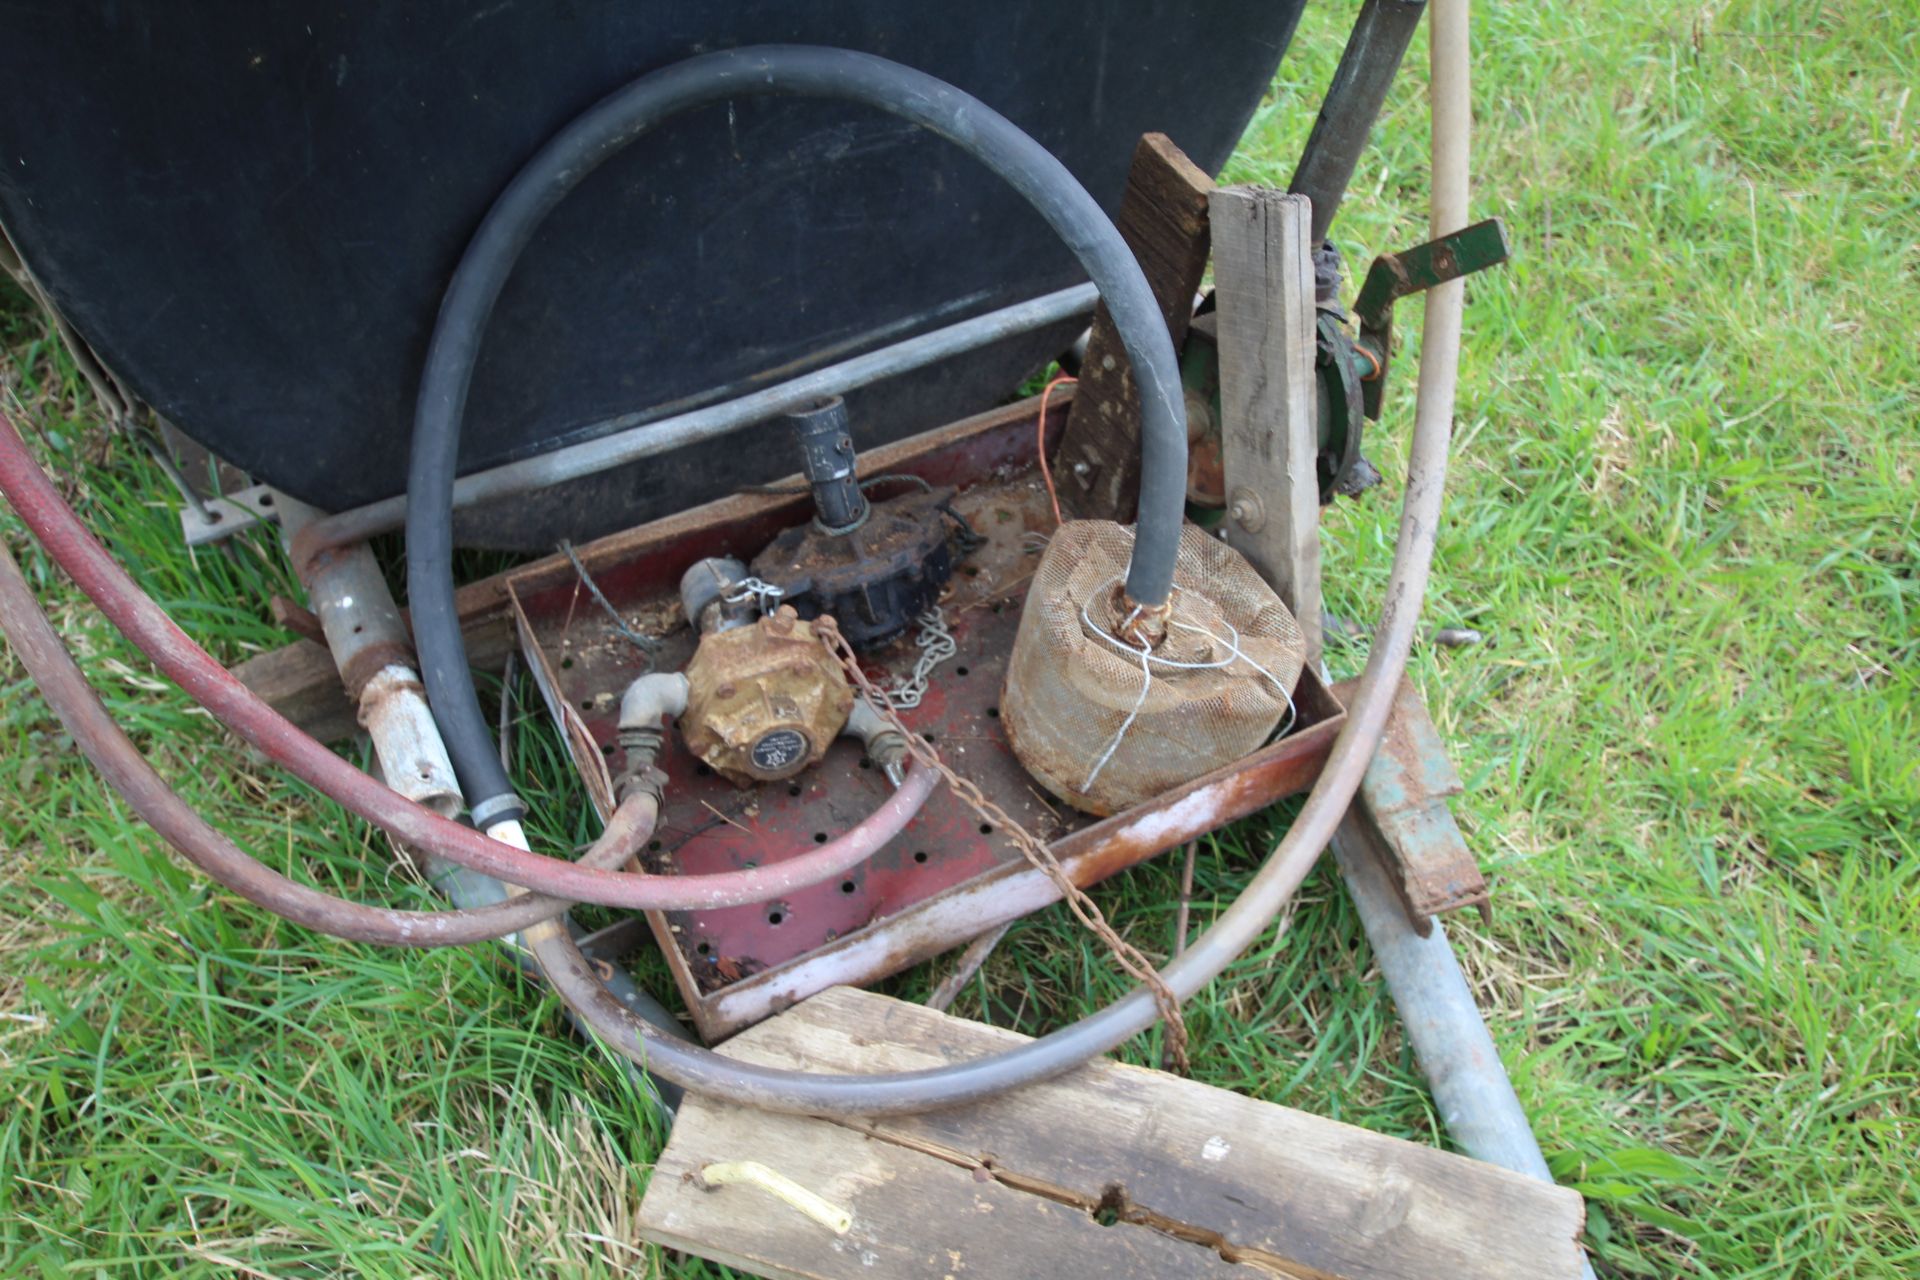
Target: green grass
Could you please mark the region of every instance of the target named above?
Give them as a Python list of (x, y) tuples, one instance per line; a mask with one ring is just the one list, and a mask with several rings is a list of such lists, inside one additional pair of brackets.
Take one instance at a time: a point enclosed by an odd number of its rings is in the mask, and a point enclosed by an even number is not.
[[(1494, 922), (1453, 921), (1456, 945), (1555, 1170), (1587, 1195), (1599, 1271), (1613, 1276), (1902, 1277), (1920, 1273), (1914, 1153), (1920, 1146), (1920, 512), (1920, 101), (1920, 4), (1896, 2), (1480, 6), (1476, 29), (1477, 211), (1507, 218), (1517, 259), (1471, 286), (1455, 468), (1429, 617), (1486, 631), (1483, 648), (1419, 653), (1415, 673), (1469, 783), (1457, 812), (1496, 886)], [(0, 1272), (10, 1275), (247, 1274), (487, 1275), (720, 1274), (635, 1246), (631, 1219), (661, 1135), (615, 1063), (568, 1040), (558, 1014), (483, 950), (407, 955), (335, 943), (265, 917), (178, 868), (102, 789), (7, 655), (0, 665)], [(1324, 871), (1307, 884), (1287, 936), (1268, 939), (1189, 1009), (1203, 1079), (1420, 1141), (1445, 1142), (1338, 882)], [(260, 607), (289, 577), (265, 539), (190, 555), (179, 546), (170, 490), (131, 448), (101, 431), (74, 371), (16, 295), (0, 311), (6, 383), (90, 523), (186, 628), (228, 661), (281, 642)], [(5, 516), (0, 525), (113, 707), (160, 767), (227, 831), (276, 864), (369, 900), (426, 901), (361, 827), (248, 758), (100, 623)], [(1038, 1032), (1121, 990), (1109, 961), (1054, 911), (1017, 927), (957, 1011)], [(1417, 74), (1400, 84), (1341, 222), (1351, 261), (1423, 238), (1425, 119)], [(1413, 380), (1402, 375), (1371, 450), (1390, 482), (1329, 520), (1330, 605), (1369, 618), (1385, 575)], [(1226, 177), (1284, 183), (1332, 65), (1350, 6), (1317, 6)], [(584, 806), (550, 735), (530, 715), (518, 733), (528, 787), (555, 843), (583, 836)], [(1154, 864), (1100, 891), (1117, 923), (1153, 954), (1167, 949), (1178, 868)], [(1206, 841), (1199, 863), (1199, 923), (1233, 896), (1285, 817), (1277, 813)], [(924, 994), (940, 967), (895, 984)]]

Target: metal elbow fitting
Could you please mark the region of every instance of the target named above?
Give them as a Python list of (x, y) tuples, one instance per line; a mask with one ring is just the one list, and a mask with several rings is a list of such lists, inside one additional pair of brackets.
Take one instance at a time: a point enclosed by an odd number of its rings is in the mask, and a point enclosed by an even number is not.
[(624, 767), (615, 781), (615, 796), (621, 800), (634, 788), (643, 788), (662, 799), (665, 777), (654, 766), (665, 739), (664, 718), (685, 713), (689, 686), (687, 677), (681, 672), (655, 672), (635, 679), (623, 695), (617, 724), (618, 741), (624, 752)]
[(657, 672), (639, 677), (630, 684), (621, 700), (618, 727), (623, 734), (631, 730), (650, 730), (662, 733), (664, 717), (684, 714), (690, 686), (686, 675), (680, 672)]

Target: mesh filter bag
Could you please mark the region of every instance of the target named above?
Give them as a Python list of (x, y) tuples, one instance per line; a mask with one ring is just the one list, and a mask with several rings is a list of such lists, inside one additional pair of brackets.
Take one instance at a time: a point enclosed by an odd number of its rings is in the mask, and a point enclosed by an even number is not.
[(1133, 544), (1132, 530), (1106, 520), (1064, 523), (1048, 544), (1028, 594), (1011, 658), (1002, 703), (1002, 718), (1016, 755), (1027, 770), (1063, 801), (1090, 814), (1110, 815), (1258, 750), (1291, 713), (1290, 698), (1304, 662), (1304, 638), (1292, 614), (1242, 556), (1195, 525), (1182, 528), (1170, 613), (1147, 655), (1123, 638), (1132, 611), (1121, 590)]

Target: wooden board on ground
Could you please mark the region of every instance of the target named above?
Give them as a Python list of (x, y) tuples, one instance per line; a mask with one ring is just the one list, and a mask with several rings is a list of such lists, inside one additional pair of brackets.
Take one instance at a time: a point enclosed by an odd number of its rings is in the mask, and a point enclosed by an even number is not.
[[(1208, 197), (1215, 184), (1163, 134), (1149, 133), (1137, 144), (1116, 225), (1140, 264), (1162, 310), (1176, 352), (1183, 344), (1209, 256)], [(1140, 406), (1130, 364), (1103, 302), (1096, 311), (1074, 405), (1057, 457), (1062, 505), (1075, 516), (1131, 522), (1137, 505), (1140, 477)]]
[[(1449, 1280), (1549, 1280), (1580, 1275), (1583, 1205), (1579, 1195), (1482, 1163), (1147, 1069), (1102, 1060), (1047, 1082), (972, 1106), (922, 1116), (851, 1121), (775, 1116), (689, 1095), (655, 1171), (639, 1217), (645, 1238), (764, 1276), (805, 1278), (922, 1276), (1295, 1277), (1301, 1280)], [(862, 991), (837, 987), (739, 1035), (723, 1051), (745, 1060), (800, 1070), (869, 1073), (934, 1067), (1013, 1047), (1027, 1038)], [(757, 1186), (705, 1187), (700, 1170), (737, 1159), (758, 1161), (852, 1214), (852, 1229), (839, 1236)]]

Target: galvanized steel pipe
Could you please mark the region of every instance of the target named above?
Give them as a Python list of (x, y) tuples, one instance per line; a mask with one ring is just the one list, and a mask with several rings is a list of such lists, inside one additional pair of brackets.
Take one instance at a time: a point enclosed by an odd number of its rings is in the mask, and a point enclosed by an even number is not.
[[(1085, 283), (958, 322), (735, 399), (654, 419), (648, 412), (628, 413), (585, 428), (593, 438), (536, 456), (461, 476), (454, 483), (452, 505), (456, 510), (551, 487), (759, 424), (826, 396), (842, 394), (1059, 321), (1091, 314), (1099, 298), (1098, 287)], [(317, 522), (300, 541), (303, 550), (346, 545), (404, 526), (409, 498), (401, 495), (328, 516)]]

